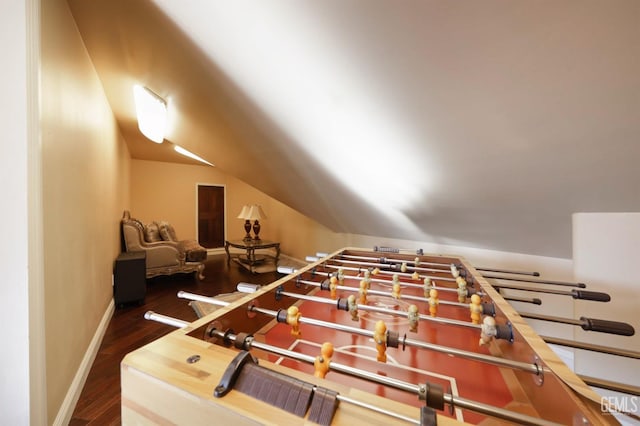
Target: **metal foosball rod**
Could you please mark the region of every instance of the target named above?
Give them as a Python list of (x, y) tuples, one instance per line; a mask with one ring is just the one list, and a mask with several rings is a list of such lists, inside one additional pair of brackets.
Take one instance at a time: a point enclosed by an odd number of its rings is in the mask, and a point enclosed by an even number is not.
[[(510, 300), (539, 305), (543, 302), (538, 298), (530, 298), (512, 296), (503, 298), (506, 300)], [(280, 266), (277, 269), (278, 272), (284, 274), (291, 274), (297, 271), (296, 268)], [(386, 285), (392, 285), (394, 281), (375, 278), (369, 278), (369, 282)], [(432, 286), (439, 291), (455, 293), (459, 293), (459, 289), (457, 288), (438, 286), (439, 287)], [(424, 285), (405, 282), (399, 282), (402, 287), (420, 288), (425, 289)], [(466, 287), (467, 295), (477, 294), (481, 296), (485, 295), (483, 291), (476, 290), (471, 287)], [(362, 281), (364, 278), (361, 276), (348, 275), (344, 274), (342, 278), (346, 279)], [(333, 265), (323, 265), (333, 267), (334, 269), (353, 270), (361, 271), (361, 268), (344, 267), (340, 268)], [(455, 279), (446, 277), (444, 278), (433, 278), (432, 281), (455, 281)], [(311, 270), (312, 275), (319, 274), (316, 270)], [(335, 276), (335, 273), (328, 273), (327, 277)]]
[[(434, 344), (413, 339), (401, 338), (398, 336), (394, 340), (398, 344), (388, 345), (392, 347), (399, 347), (399, 343), (405, 346), (414, 347), (455, 356), (471, 360), (528, 372), (537, 375), (541, 375), (548, 371), (544, 368), (536, 364), (521, 362), (462, 350)], [(374, 338), (374, 332), (369, 330), (324, 321), (312, 318), (304, 317), (299, 317), (298, 322), (302, 324), (306, 324), (345, 332), (370, 338)], [(277, 322), (282, 323), (287, 323), (287, 309), (282, 309), (277, 311), (266, 309), (250, 304), (247, 311), (262, 314), (276, 318)], [(178, 297), (208, 303), (215, 299), (199, 295), (182, 291), (178, 293)], [(215, 304), (219, 306), (231, 304), (216, 299)]]
[[(398, 259), (383, 257), (378, 258), (374, 257), (351, 255), (340, 254), (340, 259), (360, 260), (377, 262), (384, 265), (392, 265), (392, 269), (400, 265), (405, 264), (408, 269), (416, 271), (448, 272), (451, 264), (447, 263), (441, 263), (422, 261), (418, 258), (414, 260)], [(517, 275), (524, 275), (538, 277), (540, 276), (539, 272), (529, 272), (490, 268), (484, 268), (474, 267), (486, 278), (491, 278), (521, 281), (543, 284), (550, 284), (584, 288), (587, 286), (583, 283), (573, 283), (560, 281), (542, 280), (536, 280), (512, 277), (494, 276), (482, 274), (483, 271)], [(320, 257), (307, 257), (307, 261), (317, 261)], [(428, 269), (419, 267), (425, 265), (433, 267), (438, 269)]]
[[(501, 273), (539, 277), (541, 273), (534, 271), (520, 271), (495, 268), (479, 267), (475, 266), (474, 268), (479, 271)], [(428, 262), (420, 261), (419, 263), (431, 266), (440, 267), (440, 266), (446, 269), (450, 266), (448, 263), (440, 262)], [(375, 260), (375, 257), (360, 256), (352, 255), (346, 255), (342, 254), (341, 256), (356, 259), (358, 258), (366, 260)], [(404, 259), (382, 258), (391, 262), (398, 263), (411, 262)], [(325, 257), (329, 255), (326, 253), (317, 253), (316, 257)], [(416, 254), (424, 254), (421, 248), (413, 252)], [(397, 251), (386, 251), (384, 252), (398, 253), (400, 249)]]
[[(560, 281), (541, 280), (521, 279), (513, 277), (498, 277), (482, 274), (486, 278), (492, 278), (507, 279), (531, 282), (533, 283), (559, 285), (583, 288), (585, 288), (587, 284), (581, 283), (575, 283)], [(517, 271), (502, 269), (491, 268), (475, 267), (476, 270), (481, 271), (503, 273), (517, 275), (529, 275), (537, 277), (540, 276), (540, 272), (535, 272)], [(396, 249), (388, 247), (381, 247), (379, 251), (377, 246), (374, 247), (374, 251), (378, 251), (390, 253), (400, 253), (400, 251), (406, 249)], [(422, 249), (414, 250), (414, 252), (422, 255), (424, 253)]]
[(579, 326), (586, 331), (593, 331), (617, 335), (628, 336), (633, 336), (635, 332), (634, 328), (629, 324), (621, 322), (606, 320), (582, 317), (578, 320), (553, 316), (529, 313), (522, 312), (518, 312), (523, 318), (527, 318), (570, 325)]
[[(465, 321), (422, 314), (417, 314), (419, 320), (424, 320), (437, 323), (442, 325), (455, 326), (480, 330), (481, 332), (486, 334), (483, 340), (486, 345), (491, 338), (507, 340), (513, 342), (513, 333), (510, 325), (492, 325), (496, 329), (485, 330), (483, 325)], [(282, 291), (282, 286), (276, 289), (275, 297), (277, 301), (279, 296), (284, 296), (321, 303), (333, 305), (339, 310), (350, 311), (350, 305), (347, 299), (338, 298), (337, 300), (326, 298)], [(355, 303), (356, 310), (380, 313), (393, 316), (406, 317), (410, 317), (408, 312), (368, 305)], [(238, 291), (246, 293), (253, 293), (261, 287), (260, 285), (241, 282), (237, 286)]]
[[(530, 279), (514, 277), (507, 277), (498, 275), (482, 274), (484, 278), (527, 282), (535, 284), (548, 285), (565, 286), (569, 287), (586, 288), (586, 284), (582, 283), (578, 283), (561, 281), (550, 280)], [(350, 260), (336, 259), (332, 259), (332, 261), (350, 264), (358, 264), (371, 267), (386, 268), (390, 268), (392, 271), (381, 270), (381, 272), (390, 273), (398, 273), (398, 264), (394, 263), (372, 262), (359, 262)], [(447, 273), (448, 269), (437, 269), (412, 266), (411, 267), (407, 266), (407, 270), (412, 270), (416, 272), (424, 272)], [(411, 275), (408, 271), (404, 273)]]
[[(583, 317), (579, 320), (526, 313), (520, 313), (522, 317), (527, 317), (540, 320), (567, 324), (580, 326), (584, 331), (592, 331), (625, 336), (632, 336), (635, 332), (634, 328), (629, 324), (620, 322), (598, 319)], [(550, 292), (557, 294), (569, 295), (577, 299), (604, 301), (608, 295), (596, 292), (588, 292), (584, 290), (577, 290), (567, 291), (547, 289), (537, 291), (546, 292)], [(441, 301), (438, 303), (468, 308), (468, 305), (456, 302), (449, 302)], [(300, 283), (322, 287), (320, 283), (304, 280), (299, 280)], [(421, 301), (426, 301), (426, 299), (414, 296), (399, 296), (402, 298)], [(350, 287), (337, 286), (337, 289), (349, 291), (357, 291), (357, 289)], [(371, 294), (377, 294), (382, 293), (383, 296), (389, 296), (386, 293), (369, 290)]]
[(636, 359), (640, 360), (640, 352), (616, 348), (588, 343), (569, 340), (560, 338), (545, 336), (540, 336), (546, 343), (569, 347), (612, 355)]
[[(326, 282), (322, 283), (306, 280), (298, 280), (297, 283), (307, 285), (318, 287), (324, 290), (328, 290), (330, 285)], [(439, 300), (439, 304), (451, 306), (460, 308), (469, 309), (469, 304), (467, 303)], [(428, 298), (417, 296), (402, 294), (396, 298), (428, 303)], [(372, 295), (389, 297), (393, 297), (391, 292), (387, 292), (375, 290), (367, 290), (367, 295)], [(357, 292), (360, 290), (354, 287), (337, 285), (335, 288), (338, 290), (353, 292)]]
[(508, 296), (502, 295), (503, 299), (507, 300), (508, 301), (514, 301), (518, 302), (527, 303), (538, 305), (541, 305), (542, 303), (541, 299), (537, 298), (528, 298), (513, 296)]
[(497, 284), (490, 284), (497, 289), (508, 289), (532, 292), (561, 295), (570, 296), (574, 299), (602, 302), (608, 302), (612, 299), (609, 294), (601, 292), (573, 289), (569, 291), (544, 288), (534, 288), (525, 286)]
[[(364, 262), (352, 260), (342, 259), (329, 259), (329, 260), (350, 265), (358, 265), (368, 267), (386, 268), (393, 271), (388, 271), (385, 269), (381, 269), (380, 272), (386, 272), (384, 273), (395, 272), (401, 272), (400, 267), (396, 264), (373, 262)], [(448, 273), (450, 269), (441, 269), (418, 267), (411, 267), (411, 270), (417, 272)], [(311, 259), (310, 257), (306, 257), (307, 261)], [(340, 266), (334, 264), (331, 266)], [(411, 275), (411, 272), (406, 274)], [(323, 265), (327, 263), (324, 261)]]
[(482, 273), (483, 272), (490, 272), (503, 273), (517, 275), (524, 275), (538, 277), (540, 276), (540, 273), (535, 271), (530, 272), (526, 271), (518, 271), (502, 269), (492, 268), (480, 267), (474, 266), (474, 268)]
[[(597, 387), (603, 389), (624, 393), (628, 395), (636, 396), (640, 396), (640, 387), (631, 385), (623, 384), (604, 379), (587, 376), (578, 374), (578, 377), (582, 380), (588, 385)], [(634, 418), (639, 421), (640, 417), (636, 415)], [(623, 413), (628, 415), (633, 413)]]
[[(341, 269), (349, 271), (358, 271), (358, 273), (369, 270), (368, 268), (364, 268), (352, 266), (352, 267), (342, 265), (338, 265), (323, 263), (321, 266), (325, 268), (337, 269)], [(413, 278), (413, 274), (406, 272), (408, 273), (389, 271), (383, 270), (379, 270), (378, 274), (379, 273), (385, 275), (391, 275), (396, 274), (399, 276)], [(451, 277), (438, 277), (428, 276), (434, 280), (456, 282), (455, 278)], [(278, 268), (278, 272), (289, 270), (285, 267), (283, 268)], [(419, 276), (419, 279), (427, 278), (424, 274), (423, 276)]]
[[(428, 406), (436, 405), (432, 408), (443, 410), (445, 404), (455, 407), (470, 410), (475, 412), (524, 425), (537, 426), (560, 426), (557, 423), (515, 412), (439, 391), (440, 398), (429, 398), (429, 390), (430, 384), (419, 385), (380, 375), (331, 361), (330, 369), (345, 374), (388, 386), (417, 395), (422, 400), (426, 400)], [(235, 347), (239, 349), (249, 350), (253, 348), (262, 350), (314, 365), (316, 358), (311, 356), (255, 341), (251, 335), (242, 336), (242, 341), (238, 341), (239, 335), (227, 331), (211, 328), (207, 330), (210, 338), (216, 337), (234, 343)], [(149, 311), (145, 315), (145, 319), (156, 321), (179, 328), (190, 324), (185, 321)], [(397, 417), (394, 413), (379, 409), (379, 412)]]
[[(432, 408), (444, 409), (444, 404), (448, 404), (452, 407), (467, 409), (475, 412), (524, 425), (537, 426), (559, 426), (556, 423), (475, 401), (442, 392), (440, 400), (431, 401), (429, 389), (431, 384), (419, 385), (377, 374), (343, 364), (336, 363), (332, 361), (329, 369), (348, 375), (370, 381), (414, 394), (418, 396), (420, 400), (426, 400), (428, 406), (432, 407), (432, 403), (438, 406)], [(313, 365), (315, 361), (315, 357), (303, 354), (256, 341), (249, 335), (242, 337), (242, 341), (238, 341), (241, 335), (222, 330), (212, 329), (208, 331), (210, 336), (233, 342), (236, 348), (245, 350), (258, 349)]]
[(526, 282), (534, 284), (550, 285), (581, 288), (586, 288), (586, 284), (581, 282), (571, 282), (551, 280), (532, 279), (528, 279), (513, 277), (507, 277), (499, 275), (482, 274), (484, 278), (503, 280), (516, 281)]
[[(545, 368), (533, 363), (526, 363), (482, 354), (430, 343), (417, 340), (404, 338), (400, 339), (398, 335), (398, 345), (387, 344), (392, 347), (399, 347), (400, 342), (404, 346), (414, 347), (455, 356), (462, 358), (485, 363), (527, 372), (538, 376), (548, 372)], [(374, 332), (369, 330), (324, 321), (312, 318), (304, 317), (300, 317), (298, 321), (302, 324), (307, 324), (359, 335), (370, 338), (374, 338)], [(248, 309), (251, 312), (255, 312), (267, 315), (276, 318), (278, 322), (286, 323), (286, 309), (276, 311), (258, 307), (254, 305), (250, 305)]]
[[(512, 274), (519, 275), (523, 275), (540, 276), (539, 272), (518, 271), (502, 269), (475, 267), (475, 269), (481, 271), (496, 272)], [(399, 253), (402, 251), (408, 251), (418, 255), (423, 255), (424, 253), (423, 249), (403, 249), (388, 247), (384, 247), (374, 246), (373, 250), (377, 252), (394, 253)]]
[[(431, 266), (446, 273), (450, 268), (450, 263), (423, 261), (418, 258), (412, 260), (388, 258), (386, 257), (374, 257), (354, 255), (344, 254), (339, 254), (341, 259), (358, 260), (379, 262), (381, 264), (397, 264), (395, 265), (407, 264), (407, 267), (415, 268), (417, 266)], [(310, 260), (315, 258), (313, 257), (307, 257)], [(316, 255), (315, 260), (320, 259)]]
[[(566, 318), (518, 312), (521, 316), (540, 320), (581, 326), (584, 331), (592, 331), (618, 335), (629, 336), (634, 335), (635, 331), (633, 327), (626, 323), (614, 321), (583, 317), (578, 320)], [(445, 301), (440, 300), (438, 304), (447, 304), (451, 306), (468, 309), (469, 305), (464, 303)], [(400, 295), (399, 298), (404, 299), (428, 302), (428, 299), (416, 296), (404, 295)], [(487, 315), (494, 315), (491, 313), (492, 303), (483, 303), (483, 312)], [(323, 284), (312, 281), (304, 280), (299, 280), (299, 284), (305, 284), (315, 286), (322, 288)], [(379, 295), (392, 297), (390, 293), (381, 292), (373, 290), (368, 290), (367, 294)], [(353, 291), (359, 291), (352, 287), (336, 286), (336, 290)]]
[[(348, 311), (348, 302), (341, 298), (336, 300), (314, 296), (311, 296), (276, 290), (276, 296), (285, 296), (313, 302), (328, 304), (336, 306), (340, 310)], [(480, 330), (482, 326), (478, 324), (448, 318), (434, 317), (424, 314), (419, 314), (418, 316), (420, 320), (432, 321), (441, 324), (457, 326), (467, 328), (471, 328)], [(408, 313), (404, 311), (400, 311), (392, 309), (362, 304), (356, 304), (357, 309), (360, 311), (367, 311), (402, 317), (407, 317)]]

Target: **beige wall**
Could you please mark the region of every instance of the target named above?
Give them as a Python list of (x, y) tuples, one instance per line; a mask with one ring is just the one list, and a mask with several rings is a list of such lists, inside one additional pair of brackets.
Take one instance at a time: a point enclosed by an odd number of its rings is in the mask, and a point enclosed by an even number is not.
[(129, 153), (119, 134), (115, 121), (100, 83), (65, 2), (59, 0), (42, 2), (42, 61), (41, 76), (42, 152), (45, 308), (47, 403), (49, 424), (53, 423), (100, 321), (112, 299), (111, 281), (113, 262), (119, 251), (119, 217), (129, 198)]
[(167, 163), (151, 161), (132, 160), (131, 175), (131, 215), (144, 223), (161, 220), (170, 221), (174, 226), (179, 238), (196, 238), (196, 184), (221, 185), (225, 187), (226, 201), (226, 239), (238, 239), (244, 236), (243, 221), (236, 218), (244, 204), (261, 204), (268, 218), (262, 221), (260, 236), (264, 239), (280, 241), (282, 253), (302, 259), (307, 255), (315, 253), (318, 247), (327, 247), (327, 250), (337, 249), (346, 241), (343, 236), (335, 233), (252, 187), (214, 167)]

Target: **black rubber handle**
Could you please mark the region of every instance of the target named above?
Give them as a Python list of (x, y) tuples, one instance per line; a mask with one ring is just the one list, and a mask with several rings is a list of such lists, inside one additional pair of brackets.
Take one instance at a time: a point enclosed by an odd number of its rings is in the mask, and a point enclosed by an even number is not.
[(579, 319), (583, 321), (582, 328), (587, 331), (592, 331), (625, 336), (633, 336), (635, 332), (634, 328), (629, 324), (620, 322), (605, 320), (582, 317)]
[(214, 397), (219, 398), (225, 396), (233, 387), (239, 374), (246, 363), (251, 362), (257, 364), (257, 360), (247, 351), (242, 351), (235, 357), (227, 367), (220, 382), (214, 390)]
[(604, 302), (608, 302), (611, 300), (610, 295), (601, 292), (597, 292), (584, 290), (579, 290), (573, 289), (571, 292), (573, 298), (576, 299), (595, 301)]

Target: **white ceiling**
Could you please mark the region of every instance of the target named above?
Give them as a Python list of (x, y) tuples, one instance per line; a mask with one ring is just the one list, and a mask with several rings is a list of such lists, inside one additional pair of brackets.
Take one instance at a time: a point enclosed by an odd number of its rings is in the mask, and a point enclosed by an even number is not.
[(640, 211), (640, 140), (640, 2), (635, 0), (441, 1), (409, 0), (286, 0), (184, 1), (69, 0), (70, 7), (134, 158), (185, 162), (164, 146), (149, 143), (136, 129), (131, 86), (140, 82), (168, 100), (171, 123), (167, 140), (187, 148), (221, 168), (335, 231), (411, 239), (571, 258), (571, 214), (580, 211)]

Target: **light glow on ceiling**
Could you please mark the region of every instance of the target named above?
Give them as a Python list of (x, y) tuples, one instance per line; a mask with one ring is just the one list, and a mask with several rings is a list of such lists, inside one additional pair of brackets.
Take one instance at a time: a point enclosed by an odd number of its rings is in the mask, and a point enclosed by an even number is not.
[(149, 89), (140, 85), (134, 85), (133, 89), (138, 123), (138, 127), (144, 136), (156, 143), (162, 143), (164, 139), (166, 129), (167, 113), (166, 101)]
[[(357, 61), (358, 53), (349, 50), (348, 43), (335, 37), (322, 21), (300, 2), (211, 2), (192, 0), (179, 5), (167, 0), (155, 0), (157, 4), (202, 47), (211, 59), (288, 136), (288, 143), (296, 143), (321, 166), (355, 194), (382, 212), (402, 213), (426, 197), (431, 187), (429, 161), (416, 151), (416, 138), (407, 120), (384, 98), (372, 71)], [(208, 20), (198, 19), (192, 14), (209, 16)], [(402, 187), (399, 182), (412, 183)]]
[(174, 150), (180, 154), (182, 155), (203, 163), (208, 165), (214, 167), (214, 165), (206, 160), (197, 155), (178, 145), (174, 145)]

